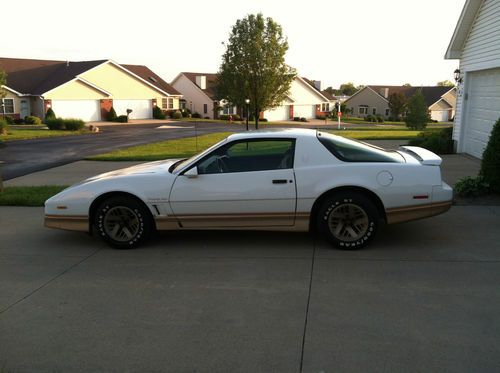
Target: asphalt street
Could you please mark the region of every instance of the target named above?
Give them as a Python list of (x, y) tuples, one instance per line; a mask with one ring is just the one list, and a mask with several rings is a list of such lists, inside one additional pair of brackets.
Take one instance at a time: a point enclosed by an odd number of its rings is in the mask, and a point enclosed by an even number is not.
[(250, 232), (178, 232), (161, 234), (139, 249), (124, 251), (110, 249), (98, 239), (85, 234), (46, 229), (42, 226), (43, 208), (0, 207), (0, 371), (6, 372), (366, 372), (495, 372), (500, 366), (500, 253), (500, 206), (455, 206), (448, 212), (434, 218), (385, 227), (369, 248), (354, 252), (334, 250), (324, 240), (305, 234)]
[[(243, 125), (228, 125), (212, 123), (178, 123), (117, 125), (101, 127), (101, 132), (85, 135), (56, 137), (40, 139), (12, 141), (6, 142), (0, 149), (0, 160), (4, 162), (2, 174), (5, 181), (20, 176), (80, 160), (86, 157), (111, 151), (120, 148), (172, 139), (201, 135), (209, 133), (227, 131), (239, 131), (243, 129)], [(166, 125), (168, 128), (159, 128)]]

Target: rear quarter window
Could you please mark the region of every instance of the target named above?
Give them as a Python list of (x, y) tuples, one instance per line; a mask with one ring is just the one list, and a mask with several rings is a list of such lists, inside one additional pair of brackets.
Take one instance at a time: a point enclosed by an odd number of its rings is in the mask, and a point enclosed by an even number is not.
[(380, 162), (401, 163), (405, 162), (404, 158), (398, 152), (385, 150), (365, 143), (333, 135), (323, 132), (318, 132), (317, 137), (320, 143), (331, 153), (337, 158), (346, 162)]

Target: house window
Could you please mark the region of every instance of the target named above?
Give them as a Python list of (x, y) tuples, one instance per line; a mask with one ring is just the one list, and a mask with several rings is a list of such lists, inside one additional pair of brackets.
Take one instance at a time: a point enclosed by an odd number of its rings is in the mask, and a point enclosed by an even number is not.
[(0, 114), (14, 114), (14, 100), (12, 99), (0, 99)]
[(223, 107), (223, 114), (230, 115), (232, 115), (236, 113), (236, 107), (227, 105)]
[(168, 99), (164, 98), (162, 100), (162, 109), (168, 109)]
[(203, 105), (203, 110), (204, 114), (207, 114), (208, 112), (208, 105), (206, 104)]
[(385, 109), (385, 115), (388, 116), (389, 116), (390, 112), (390, 109)]
[(361, 115), (367, 115), (368, 113), (368, 107), (366, 106), (359, 106), (358, 109), (358, 114)]
[(372, 114), (375, 115), (376, 115), (376, 108), (372, 108)]
[(322, 103), (321, 106), (321, 112), (328, 112), (330, 111), (329, 107), (329, 103)]

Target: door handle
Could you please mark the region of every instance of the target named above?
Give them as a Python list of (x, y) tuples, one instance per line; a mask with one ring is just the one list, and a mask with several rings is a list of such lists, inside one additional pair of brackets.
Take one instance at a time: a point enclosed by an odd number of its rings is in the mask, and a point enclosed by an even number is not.
[(271, 183), (276, 184), (285, 184), (287, 183), (287, 179), (276, 179), (271, 181), (273, 182)]

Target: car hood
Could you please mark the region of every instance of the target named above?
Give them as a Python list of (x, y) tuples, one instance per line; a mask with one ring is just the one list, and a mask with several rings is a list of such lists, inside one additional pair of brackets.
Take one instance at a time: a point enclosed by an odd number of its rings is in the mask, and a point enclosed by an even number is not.
[(145, 163), (121, 169), (97, 175), (92, 177), (85, 180), (84, 183), (89, 182), (119, 177), (135, 175), (139, 175), (164, 173), (168, 173), (168, 169), (176, 162), (181, 159), (167, 159), (169, 160), (164, 160)]

